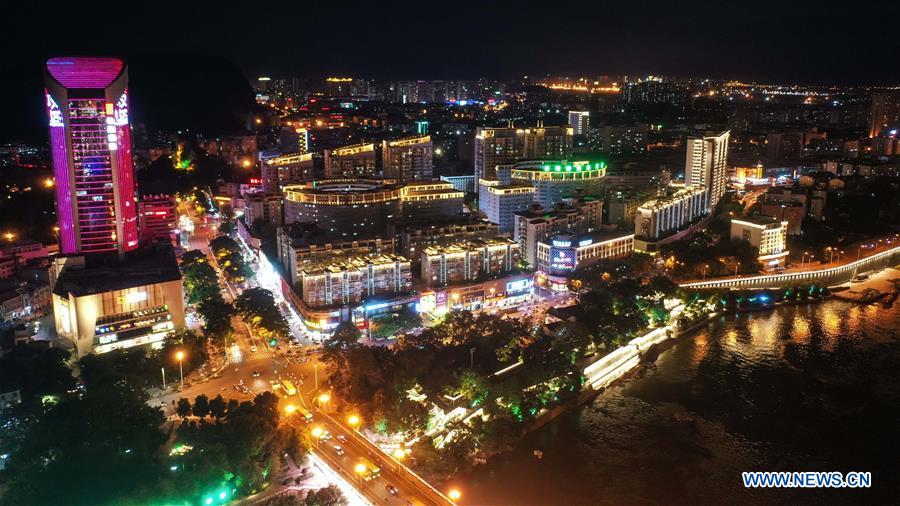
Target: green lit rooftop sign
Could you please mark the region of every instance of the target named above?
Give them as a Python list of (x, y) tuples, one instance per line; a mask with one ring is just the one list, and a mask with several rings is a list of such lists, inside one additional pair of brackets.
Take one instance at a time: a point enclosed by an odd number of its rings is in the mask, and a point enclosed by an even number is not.
[(564, 170), (567, 172), (580, 172), (586, 170), (597, 170), (606, 168), (606, 162), (602, 161), (593, 162), (589, 161), (574, 161), (569, 164), (563, 165), (556, 165), (546, 164), (542, 165), (541, 170), (544, 172), (561, 172)]

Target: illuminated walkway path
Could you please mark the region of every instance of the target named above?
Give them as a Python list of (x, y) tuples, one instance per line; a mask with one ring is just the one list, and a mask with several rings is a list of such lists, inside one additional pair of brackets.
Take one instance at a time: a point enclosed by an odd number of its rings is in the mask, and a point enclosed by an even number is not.
[(900, 263), (900, 247), (894, 247), (887, 250), (856, 261), (835, 267), (778, 274), (724, 278), (679, 284), (680, 287), (701, 289), (714, 288), (728, 288), (733, 289), (756, 288), (778, 288), (798, 284), (816, 283), (826, 286), (834, 286), (848, 282), (858, 273), (862, 273), (894, 266)]

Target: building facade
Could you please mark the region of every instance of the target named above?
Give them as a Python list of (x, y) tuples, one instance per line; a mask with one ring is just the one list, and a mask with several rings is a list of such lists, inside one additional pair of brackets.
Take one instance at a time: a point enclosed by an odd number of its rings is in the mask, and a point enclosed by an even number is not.
[(597, 196), (603, 193), (606, 166), (605, 162), (549, 160), (547, 161), (530, 161), (517, 163), (511, 166), (502, 166), (497, 168), (499, 180), (505, 182), (508, 176), (510, 184), (530, 185), (535, 188), (534, 202), (548, 209), (567, 198), (581, 196)]
[(145, 242), (156, 240), (171, 240), (173, 232), (177, 226), (178, 215), (175, 197), (170, 195), (146, 195), (141, 197), (139, 204), (140, 228), (141, 240)]
[(497, 224), (501, 233), (512, 233), (514, 228), (514, 214), (518, 211), (526, 210), (534, 201), (536, 189), (529, 185), (518, 184), (502, 185), (496, 180), (487, 180), (481, 179), (478, 203), (480, 212), (490, 221)]
[(411, 265), (408, 259), (394, 255), (370, 255), (345, 257), (307, 266), (300, 271), (301, 295), (305, 304), (314, 308), (357, 304), (372, 297), (397, 295), (410, 292), (412, 288), (412, 278)]
[(788, 222), (770, 218), (762, 218), (758, 219), (731, 219), (731, 225), (730, 236), (732, 240), (745, 240), (758, 251), (758, 260), (763, 270), (768, 270), (785, 265), (789, 252), (787, 248), (787, 238)]
[(569, 111), (568, 115), (569, 121), (569, 125), (572, 127), (574, 135), (586, 135), (590, 127), (590, 113), (587, 111)]
[(713, 210), (725, 192), (728, 178), (727, 159), (730, 132), (726, 131), (716, 136), (692, 137), (687, 140), (687, 147), (685, 171), (685, 185), (704, 185), (709, 193), (708, 202), (709, 208)]
[(594, 232), (586, 234), (553, 236), (550, 240), (539, 242), (537, 246), (537, 267), (535, 275), (535, 285), (555, 291), (567, 291), (568, 277), (581, 270), (592, 266), (604, 260), (628, 257), (634, 250), (634, 234)]
[(389, 236), (394, 237), (398, 245), (397, 253), (418, 264), (421, 252), (427, 247), (434, 247), (443, 246), (466, 240), (494, 238), (499, 235), (499, 226), (494, 223), (476, 218), (470, 215), (459, 215), (438, 220), (434, 220), (394, 223), (389, 229)]
[(705, 187), (699, 186), (686, 186), (684, 187), (671, 187), (668, 192), (644, 203), (637, 210), (635, 216), (634, 234), (644, 240), (652, 241), (665, 237), (685, 228), (710, 212), (707, 203), (708, 194)]
[(358, 144), (330, 150), (324, 150), (325, 174), (327, 178), (370, 178), (376, 176), (376, 156), (374, 144)]
[(161, 346), (162, 342), (172, 331), (185, 326), (184, 299), (181, 276), (173, 251), (169, 247), (166, 251), (148, 251), (143, 259), (129, 258), (118, 263), (94, 264), (84, 256), (59, 257), (58, 262), (64, 262), (52, 291), (52, 300), (56, 329), (59, 336), (72, 342), (79, 357), (92, 353), (102, 353), (118, 349), (144, 345)]
[(314, 156), (311, 152), (301, 154), (286, 154), (261, 161), (261, 168), (262, 190), (266, 192), (278, 192), (282, 186), (310, 181), (313, 179), (314, 163)]
[(59, 234), (61, 254), (85, 254), (115, 252), (122, 255), (139, 247), (138, 216), (134, 185), (131, 132), (129, 121), (128, 78), (126, 64), (119, 58), (59, 57), (47, 60), (45, 69), (46, 103), (49, 119), (51, 152), (56, 184), (56, 203), (60, 229)]
[(571, 154), (573, 143), (573, 128), (567, 125), (563, 126), (545, 127), (540, 121), (537, 126), (532, 128), (516, 128), (511, 126), (504, 128), (477, 128), (475, 139), (475, 179), (493, 179), (496, 166), (509, 164), (524, 160), (566, 159)]
[(276, 226), (282, 225), (283, 221), (282, 215), (283, 201), (281, 194), (276, 192), (258, 192), (246, 194), (244, 198), (245, 203), (244, 214), (244, 222), (251, 226), (257, 219)]
[(428, 287), (437, 287), (501, 276), (509, 273), (515, 269), (519, 256), (518, 243), (506, 238), (495, 238), (491, 239), (478, 239), (462, 241), (443, 246), (430, 246), (421, 251), (421, 272), (423, 280)]
[(430, 136), (425, 135), (391, 141), (385, 140), (382, 146), (383, 174), (385, 178), (394, 179), (403, 182), (427, 180), (431, 180), (433, 171), (433, 145)]

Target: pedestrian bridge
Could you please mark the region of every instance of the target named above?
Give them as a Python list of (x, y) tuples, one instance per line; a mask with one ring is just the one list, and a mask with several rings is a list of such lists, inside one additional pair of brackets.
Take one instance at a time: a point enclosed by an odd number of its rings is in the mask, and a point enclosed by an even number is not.
[(772, 288), (780, 288), (785, 286), (816, 283), (825, 286), (833, 286), (842, 284), (851, 280), (855, 275), (894, 266), (900, 263), (900, 247), (896, 247), (844, 265), (816, 270), (807, 270), (799, 272), (789, 272), (778, 274), (724, 278), (679, 284), (680, 287), (702, 289), (716, 289), (720, 288), (737, 289)]

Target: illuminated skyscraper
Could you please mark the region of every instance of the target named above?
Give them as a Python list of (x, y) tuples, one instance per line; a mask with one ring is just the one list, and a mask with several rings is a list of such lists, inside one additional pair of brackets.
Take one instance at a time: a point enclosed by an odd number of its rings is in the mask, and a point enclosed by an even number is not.
[(685, 174), (685, 185), (705, 185), (709, 193), (708, 204), (710, 209), (714, 208), (725, 192), (727, 181), (727, 155), (730, 131), (726, 131), (716, 136), (696, 138), (688, 138), (687, 143)]
[(82, 254), (116, 252), (121, 255), (138, 247), (138, 222), (135, 197), (126, 66), (119, 58), (57, 57), (46, 61), (45, 89), (50, 131), (50, 141), (56, 184), (57, 215), (59, 220), (61, 254)]

